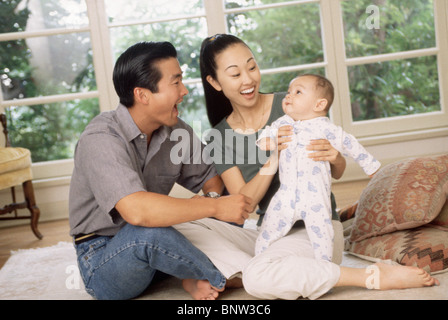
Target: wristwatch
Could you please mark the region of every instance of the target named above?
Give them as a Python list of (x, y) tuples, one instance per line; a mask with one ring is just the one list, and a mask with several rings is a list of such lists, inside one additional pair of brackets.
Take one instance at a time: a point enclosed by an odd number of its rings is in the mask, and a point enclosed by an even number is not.
[(219, 198), (220, 196), (220, 194), (216, 192), (212, 191), (213, 192), (207, 192), (209, 193), (205, 194), (205, 197), (214, 198)]

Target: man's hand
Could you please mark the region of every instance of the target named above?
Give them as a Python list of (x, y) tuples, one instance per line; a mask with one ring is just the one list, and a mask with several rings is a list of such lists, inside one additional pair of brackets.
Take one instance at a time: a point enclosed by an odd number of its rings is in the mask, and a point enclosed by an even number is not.
[(209, 199), (216, 202), (216, 214), (213, 216), (216, 218), (223, 221), (232, 222), (242, 225), (252, 212), (253, 212), (254, 208), (252, 204), (252, 200), (248, 197), (244, 195), (240, 194), (225, 196), (215, 199)]

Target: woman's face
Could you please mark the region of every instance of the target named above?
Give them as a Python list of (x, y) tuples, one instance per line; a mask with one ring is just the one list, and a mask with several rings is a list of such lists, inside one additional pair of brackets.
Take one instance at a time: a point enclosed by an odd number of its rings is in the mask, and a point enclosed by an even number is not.
[(206, 78), (214, 88), (219, 91), (223, 91), (224, 95), (229, 99), (233, 106), (237, 105), (245, 107), (253, 106), (258, 100), (261, 77), (260, 71), (251, 50), (243, 44), (236, 44), (231, 46), (216, 56), (216, 79), (209, 77)]

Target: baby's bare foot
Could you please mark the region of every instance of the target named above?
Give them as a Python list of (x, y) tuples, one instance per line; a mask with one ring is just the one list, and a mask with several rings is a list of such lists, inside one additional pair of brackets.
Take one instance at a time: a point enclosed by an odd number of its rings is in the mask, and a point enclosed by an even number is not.
[(207, 280), (185, 279), (182, 282), (184, 289), (196, 300), (214, 300), (218, 297), (220, 292), (224, 291), (224, 289), (220, 289), (214, 288)]
[(379, 289), (382, 290), (398, 289), (415, 288), (439, 285), (439, 281), (424, 270), (418, 267), (402, 266), (390, 265), (382, 263), (376, 263), (374, 266), (378, 267), (380, 284), (379, 282)]

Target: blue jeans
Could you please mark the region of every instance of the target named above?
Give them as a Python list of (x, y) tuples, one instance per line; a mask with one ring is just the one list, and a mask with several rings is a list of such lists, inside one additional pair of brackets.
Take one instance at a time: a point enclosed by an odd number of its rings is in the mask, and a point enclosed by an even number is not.
[(151, 228), (139, 227), (127, 224), (113, 237), (103, 236), (75, 245), (78, 258), (78, 264), (87, 292), (96, 299), (112, 299), (117, 300), (134, 298), (141, 294), (150, 284), (157, 270), (181, 279), (189, 279), (208, 280), (215, 287), (219, 289), (223, 288), (226, 282), (225, 277), (219, 272), (206, 255), (194, 246), (181, 234), (173, 228)]

